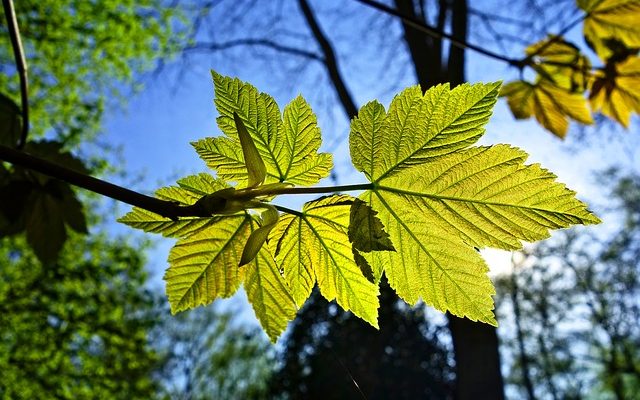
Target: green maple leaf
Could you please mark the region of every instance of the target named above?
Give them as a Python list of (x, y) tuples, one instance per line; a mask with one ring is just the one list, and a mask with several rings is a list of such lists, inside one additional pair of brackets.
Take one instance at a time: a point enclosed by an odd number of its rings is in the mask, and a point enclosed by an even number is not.
[(233, 295), (242, 284), (259, 321), (272, 341), (278, 337), (317, 284), (321, 294), (377, 328), (378, 282), (384, 272), (399, 295), (412, 305), (421, 298), (438, 309), (493, 324), (493, 287), (486, 274), (488, 268), (473, 247), (520, 248), (522, 240), (533, 241), (548, 237), (550, 229), (599, 222), (565, 186), (556, 182), (554, 175), (536, 165), (525, 165), (526, 153), (508, 146), (470, 147), (482, 136), (500, 87), (499, 83), (460, 86), (453, 90), (442, 84), (423, 94), (418, 86), (406, 89), (393, 100), (388, 111), (376, 101), (365, 105), (351, 124), (350, 146), (353, 163), (372, 183), (349, 188), (370, 188), (357, 199), (346, 195), (334, 195), (307, 202), (300, 212), (268, 204), (277, 194), (297, 192), (309, 193), (312, 189), (292, 188), (293, 184), (311, 185), (327, 175), (331, 167), (331, 156), (317, 153), (321, 141), (316, 119), (307, 103), (299, 96), (286, 107), (282, 116), (272, 98), (244, 82), (214, 74), (219, 126), (227, 136), (205, 139), (194, 144), (199, 155), (216, 171), (217, 177), (201, 174), (183, 178), (174, 186), (157, 190), (156, 197), (199, 209), (198, 216), (171, 220), (137, 207), (119, 220), (133, 227), (179, 239), (169, 254), (169, 267), (165, 275), (171, 311), (175, 313)]
[(284, 271), (284, 277), (297, 304), (301, 305), (308, 298), (316, 281), (321, 293), (329, 302), (335, 299), (344, 310), (349, 310), (372, 325), (377, 328), (378, 286), (366, 279), (355, 261), (348, 235), (351, 205), (354, 199), (344, 195), (336, 195), (306, 203), (300, 215), (285, 215), (272, 233), (270, 244), (277, 261)]
[(395, 97), (387, 113), (381, 104), (374, 102), (365, 105), (351, 124), (350, 146), (353, 163), (373, 183), (373, 188), (359, 196), (376, 210), (395, 247), (396, 252), (375, 252), (365, 256), (374, 269), (383, 270), (397, 294), (412, 305), (420, 298), (437, 309), (495, 325), (492, 296), (494, 290), (486, 273), (488, 268), (474, 247), (520, 248), (522, 240), (533, 241), (548, 237), (550, 230), (579, 223), (590, 224), (600, 222), (565, 186), (556, 182), (554, 175), (536, 165), (523, 165), (527, 155), (522, 151), (505, 145), (466, 148), (482, 135), (498, 93), (499, 83), (492, 84), (462, 85), (450, 91), (447, 84), (434, 87), (422, 95), (418, 87), (409, 88)]
[[(295, 315), (295, 305), (279, 273), (271, 255), (266, 249), (261, 250), (253, 262), (238, 268), (246, 241), (258, 228), (254, 217), (245, 212), (207, 217), (186, 217), (175, 221), (139, 208), (135, 209), (118, 220), (135, 228), (169, 237), (180, 238), (171, 251), (168, 259), (170, 266), (164, 277), (167, 284), (166, 290), (172, 312), (175, 313), (211, 303), (217, 298), (229, 298), (244, 282), (249, 300), (266, 333), (274, 341), (284, 330), (287, 324)], [(179, 179), (178, 186), (163, 188), (156, 192), (156, 197), (186, 205), (192, 205), (204, 196), (227, 187), (225, 182), (203, 173)]]
[(316, 117), (307, 102), (300, 96), (287, 105), (282, 116), (274, 99), (265, 93), (260, 93), (253, 85), (212, 72), (216, 96), (215, 105), (220, 115), (217, 119), (219, 127), (227, 135), (223, 137), (208, 138), (192, 143), (198, 153), (209, 167), (217, 171), (217, 176), (228, 181), (236, 181), (241, 184), (247, 183), (248, 177), (244, 158), (240, 145), (233, 116), (235, 112), (243, 122), (266, 166), (266, 183), (283, 182), (300, 185), (312, 185), (328, 175), (332, 167), (332, 156), (327, 153), (317, 153), (321, 143), (321, 137)]

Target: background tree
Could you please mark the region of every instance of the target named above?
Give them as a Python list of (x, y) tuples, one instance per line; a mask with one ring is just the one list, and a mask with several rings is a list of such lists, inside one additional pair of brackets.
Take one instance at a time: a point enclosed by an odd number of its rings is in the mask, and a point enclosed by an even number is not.
[(158, 357), (148, 343), (148, 330), (155, 325), (157, 296), (145, 288), (147, 275), (144, 269), (145, 259), (141, 251), (146, 246), (127, 237), (108, 238), (105, 232), (96, 231), (91, 237), (72, 234), (57, 262), (43, 267), (22, 238), (4, 238), (0, 244), (0, 367), (2, 371), (0, 394), (3, 398), (28, 399), (105, 399), (148, 399), (155, 393), (156, 387), (151, 374), (156, 367)]
[(159, 398), (174, 399), (265, 399), (268, 390), (267, 381), (275, 367), (274, 348), (256, 327), (250, 329), (240, 319), (237, 310), (219, 310), (215, 305), (172, 316), (163, 308), (161, 315), (165, 316), (152, 332), (152, 340), (161, 357), (161, 366), (156, 375), (156, 379), (160, 386)]
[[(180, 26), (175, 19), (176, 9), (167, 7), (159, 0), (132, 1), (134, 0), (89, 2), (78, 0), (24, 0), (14, 4), (28, 66), (29, 90), (30, 134), (36, 137), (48, 132), (69, 146), (77, 145), (91, 138), (99, 129), (105, 105), (114, 106), (123, 101), (127, 92), (134, 91), (141, 72), (152, 69), (158, 57), (165, 56), (180, 37), (175, 30)], [(0, 27), (0, 86), (3, 94), (20, 104), (20, 85), (4, 11), (0, 10), (3, 23)]]
[(328, 303), (316, 291), (306, 303), (299, 316), (292, 323), (280, 364), (269, 385), (271, 394), (276, 398), (299, 399), (335, 399), (356, 398), (379, 399), (413, 399), (417, 398), (444, 399), (452, 398), (454, 379), (453, 361), (446, 344), (441, 341), (439, 327), (429, 322), (424, 308), (411, 308), (399, 300), (384, 280), (381, 289), (380, 328), (379, 332), (351, 314), (341, 311), (335, 303)]
[(571, 398), (598, 397), (628, 399), (636, 397), (640, 381), (640, 304), (638, 295), (640, 290), (640, 272), (638, 239), (640, 232), (640, 178), (636, 175), (623, 175), (619, 172), (610, 171), (601, 178), (611, 186), (610, 220), (618, 219), (619, 225), (610, 236), (602, 237), (594, 236), (586, 232), (570, 231), (557, 237), (552, 241), (535, 247), (518, 265), (511, 275), (504, 278), (498, 286), (500, 310), (506, 320), (515, 319), (516, 331), (504, 336), (512, 338), (505, 344), (516, 368), (512, 368), (508, 381), (530, 398)]

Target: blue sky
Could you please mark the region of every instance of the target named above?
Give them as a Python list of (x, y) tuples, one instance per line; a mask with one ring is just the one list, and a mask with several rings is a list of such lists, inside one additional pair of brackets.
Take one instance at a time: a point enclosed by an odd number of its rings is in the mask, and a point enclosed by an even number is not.
[[(126, 108), (111, 108), (106, 114), (103, 140), (122, 148), (129, 177), (141, 175), (145, 178), (132, 183), (130, 179), (117, 181), (144, 193), (151, 193), (158, 187), (170, 184), (180, 177), (207, 170), (204, 163), (198, 158), (189, 143), (205, 136), (215, 136), (220, 134), (215, 121), (216, 113), (213, 103), (213, 88), (209, 71), (212, 67), (224, 74), (236, 76), (255, 85), (262, 91), (272, 94), (282, 107), (299, 93), (308, 98), (316, 113), (325, 138), (323, 151), (331, 143), (340, 184), (365, 182), (363, 177), (351, 168), (348, 156), (347, 122), (335, 96), (317, 96), (317, 85), (327, 83), (322, 70), (317, 66), (284, 85), (282, 78), (273, 72), (273, 63), (251, 58), (251, 65), (239, 65), (235, 60), (225, 61), (223, 57), (210, 58), (199, 57), (194, 59), (177, 84), (175, 73), (145, 78), (145, 89), (130, 98)], [(542, 129), (534, 120), (515, 121), (503, 100), (499, 100), (480, 144), (508, 143), (526, 150), (530, 155), (529, 162), (538, 162), (558, 175), (560, 180), (578, 192), (579, 197), (592, 203), (594, 208), (604, 205), (606, 198), (593, 179), (593, 172), (615, 164), (638, 171), (638, 135), (635, 131), (637, 116), (629, 132), (607, 126), (599, 130), (587, 128), (586, 135), (590, 144), (584, 146), (579, 140), (573, 123), (567, 140), (563, 142)], [(363, 79), (348, 79), (356, 74), (362, 74), (363, 66), (357, 62), (344, 62), (343, 72), (351, 84), (350, 89), (360, 105), (376, 97), (387, 106), (394, 93), (388, 90), (388, 83), (369, 79), (369, 83), (362, 83)], [(517, 72), (496, 61), (468, 52), (467, 78), (470, 82), (518, 79)], [(165, 260), (174, 240), (157, 238), (157, 245), (150, 255), (149, 267), (153, 274), (154, 284), (162, 287), (160, 279), (167, 265)], [(484, 254), (494, 272), (508, 267), (509, 253), (490, 251)], [(412, 74), (406, 74), (399, 82), (396, 93), (414, 81)], [(372, 63), (378, 61), (365, 49), (362, 57)], [(349, 49), (342, 49), (338, 40), (338, 55), (349, 55)], [(580, 31), (576, 30), (569, 35), (580, 40)], [(129, 209), (124, 205), (118, 208), (121, 215)], [(323, 100), (333, 97), (333, 107)], [(300, 200), (290, 203), (279, 201), (279, 204), (299, 204)]]

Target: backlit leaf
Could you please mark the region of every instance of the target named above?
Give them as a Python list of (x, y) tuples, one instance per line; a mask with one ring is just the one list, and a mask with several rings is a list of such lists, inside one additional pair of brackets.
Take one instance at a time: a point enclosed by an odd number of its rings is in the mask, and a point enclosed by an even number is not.
[[(217, 173), (217, 179), (205, 173), (180, 180), (178, 185), (158, 190), (157, 197), (213, 214), (208, 218), (188, 217), (173, 221), (137, 208), (120, 220), (136, 228), (180, 239), (169, 255), (170, 266), (165, 275), (172, 313), (231, 296), (243, 283), (258, 320), (271, 339), (275, 341), (317, 284), (322, 296), (377, 327), (379, 283), (383, 273), (401, 298), (413, 305), (420, 299), (440, 310), (495, 325), (492, 296), (495, 292), (487, 274), (488, 268), (476, 250), (488, 246), (511, 250), (520, 248), (523, 242), (548, 238), (550, 229), (600, 222), (554, 175), (536, 164), (525, 165), (527, 154), (506, 145), (471, 147), (483, 134), (500, 88), (500, 83), (461, 85), (450, 91), (448, 85), (439, 85), (424, 93), (415, 85), (395, 96), (387, 112), (379, 102), (367, 103), (351, 123), (350, 148), (353, 163), (371, 182), (350, 188), (368, 189), (358, 199), (345, 195), (334, 195), (307, 202), (301, 212), (267, 203), (279, 194), (297, 193), (293, 185), (311, 185), (327, 175), (331, 167), (331, 156), (319, 154), (320, 136), (315, 115), (301, 96), (286, 106), (282, 117), (272, 98), (243, 82), (213, 73), (220, 127), (226, 136), (193, 143), (198, 153)], [(516, 116), (536, 117), (559, 134), (566, 132), (567, 116), (587, 124), (592, 120), (582, 97), (551, 83), (552, 71), (544, 68), (544, 76), (535, 85), (524, 82), (508, 84), (504, 91)], [(544, 64), (577, 56), (561, 41), (557, 47), (539, 48), (533, 62)], [(300, 190), (300, 193), (327, 193), (332, 189)], [(264, 176), (259, 165), (258, 159), (264, 160)], [(229, 181), (238, 181), (239, 187), (230, 186)], [(266, 208), (260, 216), (254, 211)]]
[(245, 185), (248, 178), (243, 155), (239, 144), (233, 116), (236, 112), (251, 137), (266, 167), (266, 183), (283, 182), (305, 185), (312, 185), (328, 175), (332, 167), (332, 159), (330, 154), (317, 152), (321, 143), (320, 133), (316, 123), (316, 117), (302, 97), (298, 97), (284, 109), (284, 122), (277, 105), (271, 96), (259, 92), (254, 86), (236, 79), (223, 76), (212, 71), (216, 96), (215, 101), (216, 107), (220, 115), (217, 119), (218, 125), (227, 137), (208, 138), (192, 143), (198, 153), (211, 169), (216, 170), (218, 177), (227, 180), (233, 180)]
[(274, 343), (278, 337), (286, 328), (288, 322), (295, 318), (296, 310), (295, 304), (283, 279), (278, 270), (272, 255), (264, 246), (253, 261), (245, 266), (241, 267), (245, 275), (245, 280), (244, 284), (248, 299), (261, 325), (271, 340)]
[(599, 73), (594, 80), (589, 98), (592, 109), (596, 112), (600, 111), (603, 114), (617, 121), (625, 127), (629, 127), (630, 117), (633, 112), (640, 113), (640, 57), (632, 56), (620, 62), (610, 62), (605, 70)]
[(277, 229), (273, 230), (270, 240), (276, 252), (276, 261), (283, 270), (285, 279), (297, 304), (301, 306), (309, 295), (316, 281), (321, 293), (328, 301), (335, 300), (344, 310), (349, 310), (377, 328), (378, 287), (367, 280), (354, 260), (347, 232), (348, 228), (352, 198), (348, 196), (332, 196), (306, 203), (301, 214), (297, 216), (287, 216), (281, 219)]
[(168, 261), (170, 265), (164, 276), (166, 283), (166, 290), (172, 313), (174, 313), (210, 303), (215, 299), (229, 297), (235, 293), (242, 281), (243, 269), (238, 268), (242, 251), (245, 243), (251, 232), (251, 217), (246, 214), (222, 217), (209, 226), (180, 240), (171, 250)]
[(448, 84), (435, 86), (426, 92), (423, 96), (419, 86), (408, 87), (394, 98), (384, 119), (381, 113), (385, 110), (379, 103), (373, 102), (366, 105), (352, 122), (350, 140), (351, 154), (354, 165), (370, 179), (375, 180), (413, 164), (423, 163), (433, 157), (451, 152), (476, 142), (484, 133), (484, 126), (490, 117), (500, 83), (474, 85), (464, 84), (450, 90)]
[(285, 149), (286, 158), (289, 162), (283, 172), (287, 182), (302, 185), (310, 185), (329, 175), (333, 165), (331, 153), (317, 153), (321, 143), (321, 136), (316, 117), (309, 105), (302, 97), (298, 96), (284, 108), (284, 135), (287, 141)]
[(523, 81), (516, 81), (506, 84), (502, 90), (500, 95), (505, 97), (513, 114), (516, 119), (526, 119), (532, 116), (545, 128), (560, 138), (565, 138), (569, 125), (568, 117), (584, 124), (592, 124), (593, 120), (585, 99), (581, 93), (572, 93), (545, 80), (541, 79), (535, 84)]
[[(376, 167), (373, 174), (367, 173), (372, 164), (365, 143), (395, 143), (399, 134), (388, 121), (397, 119), (397, 113), (392, 104), (380, 129), (359, 129), (371, 125), (371, 112), (365, 108), (357, 118), (363, 122), (353, 130), (351, 143), (359, 143), (359, 152), (352, 151), (355, 166), (367, 175), (377, 177), (372, 180), (373, 188), (359, 196), (376, 211), (395, 248), (396, 252), (375, 252), (363, 255), (375, 270), (381, 268), (400, 297), (413, 304), (421, 298), (435, 308), (472, 319), (494, 324), (492, 295), (493, 290), (484, 261), (474, 249), (489, 246), (507, 249), (520, 249), (522, 240), (533, 241), (548, 237), (549, 230), (581, 223), (588, 224), (600, 222), (564, 185), (555, 182), (555, 176), (537, 165), (523, 165), (527, 155), (522, 151), (503, 145), (462, 149), (430, 158), (428, 163), (414, 164), (398, 170), (391, 162), (388, 167)], [(439, 125), (427, 105), (422, 111), (406, 117), (406, 125), (416, 126), (414, 119), (430, 118), (432, 124)], [(383, 159), (397, 159), (398, 149), (387, 145), (378, 156)], [(535, 108), (531, 105), (523, 109), (529, 116)], [(378, 112), (376, 118), (379, 125), (381, 118)], [(476, 111), (470, 109), (468, 113), (475, 115)], [(443, 89), (435, 87), (436, 94)], [(471, 118), (463, 114), (460, 119)], [(425, 99), (430, 97), (428, 90)]]
[(613, 53), (607, 44), (607, 40), (614, 39), (622, 43), (629, 48), (640, 48), (640, 0), (577, 0), (578, 6), (587, 13), (584, 23), (584, 35), (587, 41), (603, 61), (607, 61)]
[(526, 54), (533, 58), (533, 67), (538, 73), (542, 79), (548, 80), (560, 88), (565, 89), (571, 92), (584, 92), (591, 74), (591, 64), (588, 58), (581, 53), (578, 47), (560, 37), (554, 36), (549, 37), (526, 48)]

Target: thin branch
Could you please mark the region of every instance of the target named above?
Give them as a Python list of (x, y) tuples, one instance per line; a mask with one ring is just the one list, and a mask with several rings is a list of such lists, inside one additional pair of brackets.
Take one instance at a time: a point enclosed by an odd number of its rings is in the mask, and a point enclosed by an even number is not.
[(491, 51), (479, 46), (457, 39), (451, 35), (439, 30), (420, 21), (415, 18), (410, 17), (401, 13), (397, 10), (386, 5), (372, 0), (355, 0), (363, 4), (399, 18), (406, 24), (439, 40), (445, 39), (449, 41), (452, 45), (461, 49), (467, 49), (472, 50), (478, 53), (497, 60), (502, 61), (512, 66), (522, 68), (522, 60), (510, 58), (500, 54)]
[[(163, 200), (142, 194), (97, 178), (90, 176), (18, 150), (0, 144), (0, 160), (41, 173), (93, 192), (155, 213), (164, 217), (175, 219), (188, 216), (207, 217), (211, 216), (204, 206), (197, 204), (185, 206), (175, 202)], [(289, 187), (264, 190), (260, 187), (248, 189), (240, 189), (236, 192), (240, 198), (252, 197), (252, 194), (261, 195), (304, 194), (322, 194), (351, 191), (369, 190), (374, 189), (375, 185), (371, 183), (349, 185), (318, 187)]]
[(18, 25), (14, 7), (12, 0), (3, 0), (3, 5), (8, 27), (10, 37), (20, 81), (21, 106), (22, 118), (22, 129), (20, 139), (17, 146), (18, 149), (22, 149), (26, 142), (29, 130), (29, 113), (28, 86), (27, 65), (22, 44)]
[(185, 48), (184, 51), (216, 51), (225, 50), (239, 46), (258, 46), (270, 48), (276, 51), (295, 55), (322, 62), (325, 62), (324, 58), (316, 53), (307, 50), (281, 44), (268, 39), (254, 38), (245, 38), (221, 42), (200, 42)]
[(589, 15), (585, 13), (578, 18), (573, 21), (565, 26), (560, 32), (556, 34), (550, 39), (542, 45), (533, 53), (528, 56), (522, 60), (522, 64), (526, 65), (530, 64), (531, 60), (536, 56), (540, 54), (550, 46), (558, 41), (563, 39), (564, 35), (568, 33), (572, 29), (579, 23), (583, 21), (583, 20)]
[(181, 216), (205, 216), (194, 206), (183, 206), (170, 201), (165, 201), (136, 192), (73, 170), (18, 150), (0, 144), (0, 160), (8, 162), (64, 181), (71, 184), (128, 204), (145, 209), (165, 217), (175, 219)]
[(349, 119), (353, 118), (358, 114), (358, 109), (339, 69), (338, 65), (338, 61), (333, 47), (322, 30), (307, 0), (297, 0), (301, 9), (306, 22), (314, 37), (321, 49), (324, 56), (324, 63), (330, 78), (336, 90), (338, 96)]

